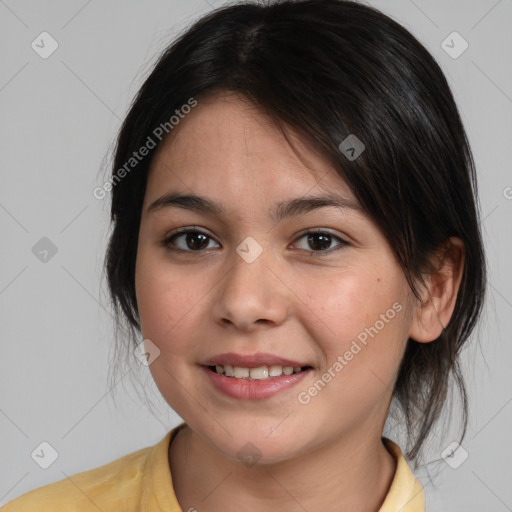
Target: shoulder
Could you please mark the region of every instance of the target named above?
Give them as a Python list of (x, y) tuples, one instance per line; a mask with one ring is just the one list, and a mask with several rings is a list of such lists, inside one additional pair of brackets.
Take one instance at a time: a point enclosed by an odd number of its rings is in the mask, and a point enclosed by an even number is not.
[(157, 445), (144, 448), (119, 458), (106, 464), (89, 470), (74, 474), (56, 482), (34, 489), (11, 501), (1, 508), (1, 512), (53, 512), (57, 510), (66, 510), (66, 512), (112, 511), (126, 512), (133, 509), (129, 505), (137, 503), (142, 491), (143, 479), (150, 456)]

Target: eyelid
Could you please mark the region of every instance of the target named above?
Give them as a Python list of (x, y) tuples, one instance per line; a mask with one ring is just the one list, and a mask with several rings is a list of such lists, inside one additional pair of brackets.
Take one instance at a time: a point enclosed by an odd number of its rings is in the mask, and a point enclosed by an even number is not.
[(177, 228), (169, 232), (166, 236), (167, 237), (176, 235), (183, 232), (196, 231), (200, 232), (213, 238), (214, 238), (206, 229), (201, 226), (193, 225), (189, 225), (191, 226), (186, 226), (179, 228)]
[(296, 238), (300, 237), (307, 234), (314, 233), (324, 233), (341, 238), (342, 238), (342, 235), (338, 234), (329, 228), (325, 228), (319, 227), (317, 228), (308, 228), (298, 232), (296, 236)]

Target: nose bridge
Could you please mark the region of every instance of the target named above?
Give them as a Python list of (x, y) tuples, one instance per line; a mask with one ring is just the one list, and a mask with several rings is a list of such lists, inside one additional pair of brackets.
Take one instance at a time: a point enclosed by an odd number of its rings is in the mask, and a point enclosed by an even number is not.
[(242, 328), (247, 328), (258, 322), (281, 323), (287, 315), (289, 300), (285, 288), (276, 276), (276, 265), (273, 256), (273, 251), (268, 247), (264, 247), (252, 237), (247, 237), (236, 249), (231, 258), (230, 264), (231, 268), (222, 283), (220, 293), (217, 298), (215, 308), (217, 320), (222, 321), (228, 321)]

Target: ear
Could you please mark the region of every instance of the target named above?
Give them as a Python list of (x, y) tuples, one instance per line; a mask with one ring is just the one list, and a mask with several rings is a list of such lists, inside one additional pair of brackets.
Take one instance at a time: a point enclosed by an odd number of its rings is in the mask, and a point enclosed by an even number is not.
[(451, 236), (431, 258), (432, 272), (426, 275), (425, 286), (422, 292), (422, 300), (417, 302), (414, 313), (409, 337), (416, 341), (424, 343), (433, 341), (440, 336), (444, 328), (448, 325), (455, 307), (457, 296), (462, 278), (465, 258), (465, 250), (464, 243), (458, 238)]

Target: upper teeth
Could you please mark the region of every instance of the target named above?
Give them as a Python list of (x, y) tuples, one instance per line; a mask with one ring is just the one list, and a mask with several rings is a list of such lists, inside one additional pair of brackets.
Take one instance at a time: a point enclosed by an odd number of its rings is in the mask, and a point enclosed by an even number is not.
[(290, 375), (301, 371), (301, 367), (283, 367), (279, 365), (263, 366), (255, 368), (234, 367), (230, 365), (216, 365), (215, 367), (217, 374), (223, 374), (228, 377), (232, 377), (236, 378), (245, 379), (251, 378), (257, 380), (262, 380), (283, 375)]

